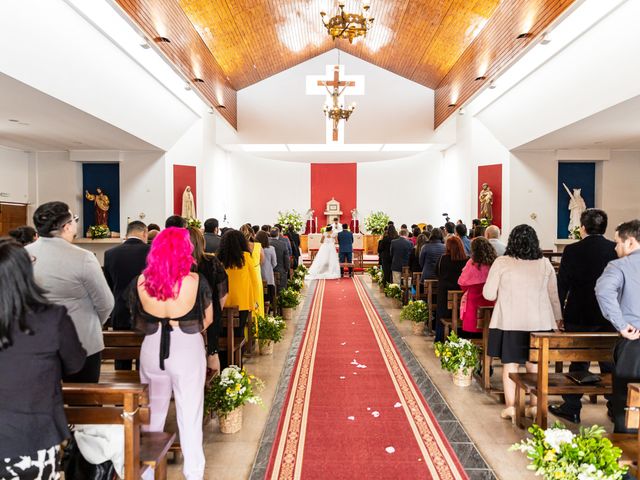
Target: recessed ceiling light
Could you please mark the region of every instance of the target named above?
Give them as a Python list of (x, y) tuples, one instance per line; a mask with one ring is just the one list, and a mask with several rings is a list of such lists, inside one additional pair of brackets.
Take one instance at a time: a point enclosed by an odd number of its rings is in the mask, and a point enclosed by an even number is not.
[(477, 77), (476, 76), (475, 81), (481, 81), (486, 80), (487, 77), (483, 75)]
[(8, 119), (9, 122), (18, 123), (19, 123), (19, 120), (17, 119)]
[(225, 105), (221, 104), (219, 105), (215, 108), (222, 109), (226, 109)]
[(450, 108), (452, 108), (456, 106), (456, 103), (452, 103), (447, 106)]
[(204, 80), (201, 78), (197, 77), (193, 79), (193, 82), (198, 83), (204, 83)]
[(155, 37), (154, 40), (155, 41), (159, 43), (171, 43), (170, 39), (166, 37), (162, 36), (157, 36), (159, 37)]
[(533, 35), (529, 32), (524, 32), (526, 33), (522, 33), (517, 36), (517, 39), (524, 39), (529, 38)]

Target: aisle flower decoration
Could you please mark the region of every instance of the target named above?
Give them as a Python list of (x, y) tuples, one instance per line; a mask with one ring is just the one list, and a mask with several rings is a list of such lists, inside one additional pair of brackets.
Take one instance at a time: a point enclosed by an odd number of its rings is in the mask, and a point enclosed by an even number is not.
[(288, 288), (295, 290), (296, 292), (300, 292), (302, 289), (304, 285), (303, 280), (294, 276), (294, 277), (289, 280), (287, 285), (287, 289)]
[(415, 323), (421, 323), (425, 322), (429, 320), (429, 312), (428, 308), (427, 303), (422, 300), (411, 300), (408, 304), (403, 307), (400, 314), (400, 320), (409, 320)]
[(389, 216), (383, 212), (379, 211), (377, 212), (373, 212), (365, 218), (365, 230), (374, 235), (381, 235), (384, 233), (384, 229), (388, 224), (389, 220)]
[(278, 214), (277, 223), (287, 228), (290, 226), (293, 226), (294, 231), (299, 232), (303, 229), (303, 218), (301, 214), (294, 209), (294, 210), (279, 211)]
[(294, 278), (297, 278), (304, 279), (308, 272), (308, 268), (304, 265), (303, 264), (299, 264), (297, 268), (294, 271), (294, 275), (293, 273)]
[(369, 275), (372, 280), (373, 281), (377, 283), (377, 274), (380, 270), (380, 267), (377, 265), (373, 265), (375, 266), (371, 266), (366, 269), (366, 273)]
[(479, 348), (467, 339), (462, 339), (453, 331), (445, 342), (437, 342), (434, 344), (435, 354), (440, 360), (441, 368), (454, 374), (460, 372), (466, 375), (470, 375), (479, 366)]
[(524, 452), (531, 462), (527, 468), (534, 471), (537, 476), (541, 476), (546, 479), (589, 480), (617, 480), (622, 479), (627, 470), (627, 466), (620, 466), (618, 460), (622, 453), (621, 449), (613, 445), (609, 439), (603, 436), (605, 429), (597, 425), (589, 427), (580, 427), (579, 434), (574, 434), (561, 423), (557, 422), (545, 431), (535, 424), (528, 429), (532, 437), (515, 444), (509, 450)]
[(281, 341), (283, 337), (283, 332), (286, 328), (286, 324), (281, 316), (266, 315), (266, 316), (257, 316), (257, 332), (256, 329), (256, 324), (253, 325), (254, 334), (259, 340), (270, 341), (277, 343)]
[(401, 288), (398, 284), (392, 283), (390, 283), (385, 287), (384, 292), (387, 297), (397, 299), (401, 299), (402, 297), (402, 292)]
[(87, 233), (90, 238), (95, 239), (102, 239), (110, 237), (110, 232), (109, 228), (105, 225), (94, 225), (89, 227)]
[(300, 302), (300, 294), (295, 290), (291, 288), (287, 288), (280, 291), (279, 298), (279, 305), (283, 308), (295, 308)]
[(262, 405), (262, 398), (257, 394), (264, 386), (263, 382), (259, 379), (252, 375), (248, 375), (245, 370), (235, 365), (231, 365), (223, 370), (221, 374), (214, 377), (210, 386), (205, 393), (204, 407), (205, 415), (215, 412), (219, 417), (225, 416), (237, 408), (247, 404), (255, 404)]

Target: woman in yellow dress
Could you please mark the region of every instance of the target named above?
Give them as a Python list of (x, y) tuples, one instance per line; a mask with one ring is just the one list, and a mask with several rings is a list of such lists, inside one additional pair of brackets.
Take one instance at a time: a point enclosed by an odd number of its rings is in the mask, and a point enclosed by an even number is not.
[(246, 224), (241, 227), (240, 231), (244, 236), (247, 241), (249, 250), (251, 253), (253, 264), (255, 268), (256, 284), (255, 296), (258, 304), (257, 315), (264, 317), (265, 313), (264, 304), (264, 295), (261, 271), (261, 262), (263, 261), (264, 255), (261, 244), (255, 241), (255, 234), (250, 224)]

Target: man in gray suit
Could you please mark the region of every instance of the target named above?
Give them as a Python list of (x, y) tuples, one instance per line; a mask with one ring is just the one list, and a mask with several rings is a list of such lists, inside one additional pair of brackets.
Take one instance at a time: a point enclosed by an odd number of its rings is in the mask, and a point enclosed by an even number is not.
[(290, 246), (289, 242), (286, 238), (282, 238), (279, 228), (273, 228), (270, 232), (269, 244), (275, 248), (277, 264), (273, 271), (280, 273), (280, 284), (278, 285), (279, 289), (284, 289), (287, 285), (289, 269), (290, 269), (290, 254), (289, 256)]

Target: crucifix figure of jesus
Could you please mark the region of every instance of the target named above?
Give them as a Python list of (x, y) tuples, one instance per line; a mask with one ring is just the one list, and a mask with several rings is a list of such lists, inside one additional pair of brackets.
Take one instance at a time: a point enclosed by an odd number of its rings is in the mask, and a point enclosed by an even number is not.
[(346, 109), (343, 103), (345, 95), (364, 95), (364, 76), (358, 75), (354, 75), (348, 76), (344, 75), (344, 65), (329, 65), (327, 68), (327, 73), (325, 77), (317, 75), (307, 76), (307, 84), (306, 93), (312, 95), (325, 95), (327, 99), (324, 110), (326, 118), (326, 143), (344, 143), (344, 122), (339, 121), (348, 119), (356, 104)]

